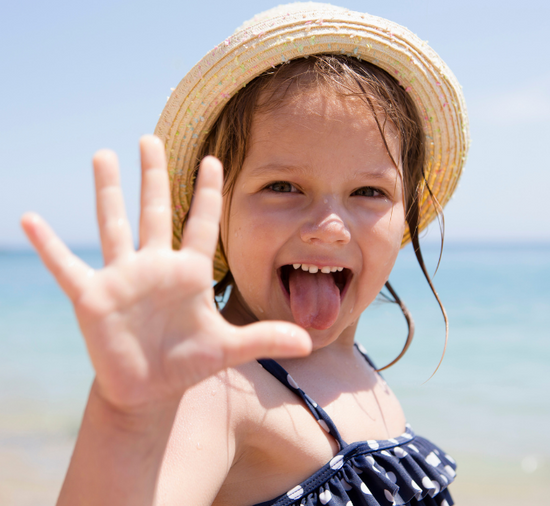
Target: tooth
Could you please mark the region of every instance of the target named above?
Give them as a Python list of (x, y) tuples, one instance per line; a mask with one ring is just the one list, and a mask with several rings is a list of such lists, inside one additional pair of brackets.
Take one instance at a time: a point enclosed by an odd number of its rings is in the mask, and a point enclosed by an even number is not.
[(306, 264), (302, 264), (301, 266), (302, 270), (307, 271), (309, 270), (309, 266)]
[(338, 267), (331, 267), (330, 270), (331, 272), (335, 272), (338, 271)]
[(329, 273), (331, 272), (331, 268), (326, 266), (324, 267), (322, 267), (321, 270), (322, 273)]
[(319, 269), (318, 268), (317, 266), (311, 265), (313, 266), (309, 266), (309, 272), (312, 273), (317, 273)]
[(339, 272), (343, 270), (343, 267), (338, 267), (338, 269), (337, 269)]
[(299, 269), (301, 265), (302, 264), (293, 264), (293, 268), (295, 269)]

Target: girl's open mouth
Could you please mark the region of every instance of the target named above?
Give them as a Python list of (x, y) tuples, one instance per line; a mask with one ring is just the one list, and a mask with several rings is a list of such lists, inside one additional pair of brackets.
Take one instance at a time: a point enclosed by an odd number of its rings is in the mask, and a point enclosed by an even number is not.
[[(332, 276), (334, 282), (340, 293), (340, 297), (342, 300), (353, 275), (351, 269), (343, 268), (342, 270), (328, 273), (323, 273), (319, 267), (316, 273), (308, 273), (314, 276)], [(290, 296), (289, 278), (292, 271), (296, 270), (293, 265), (283, 265), (278, 270), (278, 274), (284, 289), (285, 295)]]
[(305, 328), (326, 329), (333, 325), (339, 315), (340, 305), (346, 293), (353, 275), (351, 269), (340, 267), (319, 267), (308, 264), (282, 265), (278, 270), (278, 274), (284, 294), (287, 296), (296, 323)]

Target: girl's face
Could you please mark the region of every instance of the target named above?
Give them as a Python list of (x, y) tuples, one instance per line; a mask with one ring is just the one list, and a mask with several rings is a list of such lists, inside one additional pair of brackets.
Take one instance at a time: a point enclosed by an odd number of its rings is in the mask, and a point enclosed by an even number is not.
[[(294, 322), (310, 331), (316, 349), (345, 336), (352, 340), (357, 320), (366, 307), (372, 302), (388, 279), (401, 245), (405, 224), (401, 167), (395, 168), (374, 119), (364, 104), (357, 99), (342, 99), (322, 90), (306, 92), (274, 111), (256, 116), (253, 123), (248, 153), (235, 185), (230, 208), (226, 201), (222, 238), (229, 265), (237, 286), (223, 314), (231, 321), (246, 323), (256, 320), (282, 320)], [(398, 137), (386, 125), (386, 141), (395, 161), (400, 159)]]

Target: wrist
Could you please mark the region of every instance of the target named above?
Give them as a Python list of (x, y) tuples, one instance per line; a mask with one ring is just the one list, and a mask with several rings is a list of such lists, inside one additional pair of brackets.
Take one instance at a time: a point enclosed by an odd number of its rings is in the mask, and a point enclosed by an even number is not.
[(90, 422), (103, 428), (110, 428), (116, 431), (130, 435), (134, 434), (141, 437), (149, 435), (158, 438), (165, 430), (169, 433), (178, 408), (180, 399), (172, 398), (166, 400), (130, 407), (123, 407), (117, 406), (110, 402), (101, 391), (101, 387), (95, 379), (91, 388), (88, 407), (90, 418)]

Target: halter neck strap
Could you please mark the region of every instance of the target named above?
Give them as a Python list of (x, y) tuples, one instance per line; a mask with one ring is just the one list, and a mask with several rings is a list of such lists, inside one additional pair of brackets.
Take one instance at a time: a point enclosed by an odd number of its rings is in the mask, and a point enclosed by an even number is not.
[(301, 398), (322, 428), (334, 438), (338, 445), (340, 450), (347, 446), (340, 434), (334, 423), (327, 413), (312, 399), (302, 390), (292, 376), (278, 363), (271, 359), (259, 359), (258, 362), (261, 366), (290, 390)]

